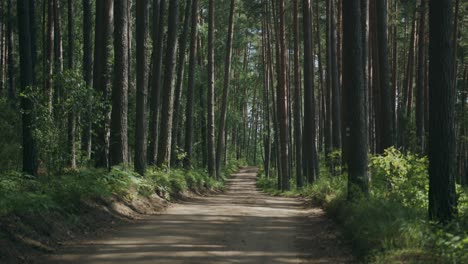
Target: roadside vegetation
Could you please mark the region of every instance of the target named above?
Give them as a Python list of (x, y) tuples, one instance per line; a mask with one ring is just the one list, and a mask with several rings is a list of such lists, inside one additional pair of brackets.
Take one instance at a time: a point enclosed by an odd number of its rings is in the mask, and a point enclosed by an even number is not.
[[(320, 173), (321, 177), (314, 183), (303, 188), (295, 188), (287, 192), (278, 191), (275, 178), (264, 178), (262, 171), (257, 185), (266, 192), (275, 195), (294, 196), (301, 196), (322, 206), (328, 214), (339, 224), (346, 239), (351, 245), (356, 255), (363, 261), (371, 263), (468, 263), (468, 190), (457, 185), (459, 213), (456, 219), (444, 226), (431, 222), (427, 220), (428, 190), (427, 158), (410, 153), (404, 154), (394, 148), (390, 148), (382, 155), (377, 155), (370, 158), (369, 170), (371, 174), (370, 191), (369, 197), (357, 199), (351, 202), (347, 201), (347, 174), (331, 175), (329, 167), (324, 160)], [(329, 160), (339, 160), (339, 153), (335, 152)], [(333, 171), (341, 171), (341, 167), (335, 167)]]

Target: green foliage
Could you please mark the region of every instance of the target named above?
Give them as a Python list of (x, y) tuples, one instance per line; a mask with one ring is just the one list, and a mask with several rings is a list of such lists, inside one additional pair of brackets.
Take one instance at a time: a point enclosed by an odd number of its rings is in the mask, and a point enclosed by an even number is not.
[(156, 193), (168, 200), (186, 191), (223, 190), (224, 180), (217, 181), (210, 178), (203, 170), (194, 170), (188, 171), (176, 169), (168, 173), (158, 169), (150, 169), (144, 178), (130, 169), (119, 167), (114, 167), (109, 171), (101, 169), (89, 169), (64, 171), (61, 175), (35, 177), (18, 173), (5, 173), (0, 178), (0, 216), (15, 213), (55, 210), (63, 211), (72, 214), (78, 212), (83, 201), (90, 199), (96, 199), (114, 196), (130, 201), (139, 195), (148, 197)]
[(21, 159), (21, 119), (20, 114), (12, 105), (8, 100), (4, 98), (0, 98), (0, 167), (0, 171), (4, 171), (13, 170), (18, 168), (22, 165), (18, 163)]
[[(33, 118), (33, 135), (36, 141), (37, 146), (40, 169), (47, 174), (55, 175), (63, 173), (63, 169), (67, 164), (68, 158), (67, 143), (67, 122), (68, 116), (71, 112), (76, 116), (81, 116), (86, 119), (98, 122), (103, 119), (98, 113), (103, 112), (95, 110), (106, 107), (104, 103), (99, 101), (99, 97), (94, 90), (87, 87), (83, 80), (79, 71), (66, 71), (55, 76), (53, 81), (55, 89), (52, 108), (50, 98), (41, 90), (34, 87), (30, 87), (24, 92), (19, 95), (28, 98), (34, 103)], [(80, 131), (80, 126), (86, 125), (84, 123), (78, 123), (77, 130)]]
[(420, 157), (409, 152), (405, 155), (393, 147), (386, 149), (384, 155), (375, 156), (370, 158), (370, 171), (372, 176), (371, 185), (371, 189), (375, 197), (381, 199), (386, 199), (398, 202), (406, 206), (422, 209), (427, 208), (427, 197), (429, 180), (427, 172), (428, 160), (426, 157)]
[(370, 161), (371, 185), (371, 197), (357, 199), (352, 202), (346, 201), (347, 191), (347, 175), (331, 176), (329, 172), (329, 168), (326, 164), (321, 167), (321, 177), (312, 185), (283, 194), (276, 190), (277, 186), (275, 176), (268, 179), (261, 177), (258, 181), (258, 186), (269, 193), (288, 196), (295, 195), (303, 196), (323, 206), (327, 213), (335, 219), (341, 226), (345, 237), (352, 242), (353, 249), (363, 262), (378, 263), (468, 263), (468, 191), (457, 186), (459, 197), (459, 218), (450, 225), (444, 227), (427, 221), (427, 191), (428, 181), (427, 170), (428, 162), (426, 157), (420, 157), (411, 153), (404, 154), (393, 148), (385, 150), (384, 155), (371, 157)]

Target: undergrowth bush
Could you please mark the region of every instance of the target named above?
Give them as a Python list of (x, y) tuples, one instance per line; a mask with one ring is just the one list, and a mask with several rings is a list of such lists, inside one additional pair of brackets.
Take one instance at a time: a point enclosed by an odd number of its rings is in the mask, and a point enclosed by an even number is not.
[(59, 210), (73, 214), (78, 212), (83, 201), (89, 199), (94, 199), (116, 196), (130, 201), (139, 195), (149, 197), (155, 193), (168, 200), (186, 191), (222, 190), (224, 185), (224, 178), (217, 180), (210, 178), (204, 170), (190, 170), (174, 169), (169, 172), (154, 168), (150, 168), (145, 176), (141, 176), (130, 169), (119, 167), (114, 167), (110, 171), (101, 169), (68, 170), (59, 175), (51, 175), (36, 177), (14, 172), (2, 174), (0, 178), (0, 216), (25, 212), (35, 212), (53, 210)]
[[(320, 177), (314, 184), (280, 195), (301, 195), (323, 206), (327, 213), (335, 219), (342, 228), (343, 234), (352, 244), (353, 250), (362, 262), (371, 263), (468, 263), (468, 191), (457, 185), (459, 197), (459, 217), (451, 224), (444, 227), (427, 221), (427, 199), (428, 189), (427, 158), (418, 156), (410, 153), (404, 154), (393, 148), (385, 151), (384, 155), (370, 157), (371, 193), (370, 197), (351, 202), (346, 201), (347, 189), (347, 175), (332, 176), (327, 166), (322, 166)], [(272, 175), (269, 179), (262, 177), (258, 180), (258, 186), (268, 193), (275, 194), (281, 194), (276, 189), (276, 177)]]

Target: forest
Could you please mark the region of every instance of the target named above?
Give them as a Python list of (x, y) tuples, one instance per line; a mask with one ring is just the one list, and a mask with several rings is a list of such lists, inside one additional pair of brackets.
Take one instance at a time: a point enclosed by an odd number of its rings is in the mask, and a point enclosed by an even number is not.
[[(468, 1), (455, 0), (17, 0), (0, 0), (0, 263), (468, 263)], [(109, 251), (102, 252), (86, 242), (96, 239)]]

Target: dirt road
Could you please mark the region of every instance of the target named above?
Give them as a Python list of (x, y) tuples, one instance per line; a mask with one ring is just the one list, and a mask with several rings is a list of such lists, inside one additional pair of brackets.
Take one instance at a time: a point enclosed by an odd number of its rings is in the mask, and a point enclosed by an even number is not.
[(227, 193), (201, 198), (174, 205), (161, 215), (150, 216), (135, 224), (124, 227), (102, 240), (86, 242), (68, 247), (58, 254), (51, 257), (48, 263), (113, 264), (125, 263), (136, 264), (160, 263), (165, 264), (188, 263), (206, 264), (217, 263), (250, 263), (254, 264), (291, 263), (351, 263), (352, 258), (345, 246), (339, 243), (333, 223), (326, 218), (322, 210), (305, 208), (302, 202), (296, 199), (272, 197), (261, 193), (255, 188), (256, 168), (243, 168), (229, 180)]

